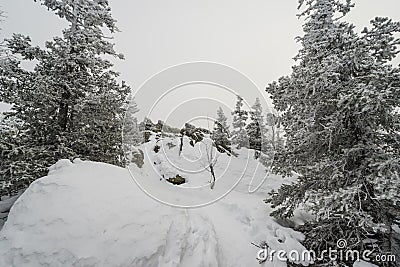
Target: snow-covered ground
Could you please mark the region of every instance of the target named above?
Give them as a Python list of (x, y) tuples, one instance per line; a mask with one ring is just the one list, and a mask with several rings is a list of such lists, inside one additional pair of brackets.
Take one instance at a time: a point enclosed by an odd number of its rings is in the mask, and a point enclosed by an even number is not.
[[(238, 158), (220, 154), (215, 169), (218, 178), (213, 191), (209, 187), (210, 173), (204, 170), (204, 157), (206, 142), (190, 146), (186, 138), (182, 155), (179, 157), (179, 137), (166, 137), (157, 143), (161, 148), (158, 153), (154, 152), (155, 138), (141, 147), (145, 154), (145, 163), (141, 169), (131, 164), (129, 170), (106, 164), (76, 160), (72, 163), (67, 160), (61, 160), (50, 168), (49, 175), (35, 181), (13, 205), (8, 219), (0, 233), (0, 266), (211, 266), (287, 266), (284, 262), (275, 259), (260, 265), (256, 259), (259, 248), (251, 244), (266, 241), (272, 250), (296, 250), (300, 252), (304, 250), (300, 242), (304, 235), (276, 223), (269, 215), (270, 208), (262, 202), (268, 191), (282, 184), (282, 179), (274, 175), (266, 175), (265, 168), (253, 159), (253, 151), (241, 149)], [(164, 180), (177, 174), (187, 178), (187, 183), (180, 186), (173, 185)], [(257, 185), (266, 177), (265, 183), (253, 194), (248, 193), (248, 184)]]

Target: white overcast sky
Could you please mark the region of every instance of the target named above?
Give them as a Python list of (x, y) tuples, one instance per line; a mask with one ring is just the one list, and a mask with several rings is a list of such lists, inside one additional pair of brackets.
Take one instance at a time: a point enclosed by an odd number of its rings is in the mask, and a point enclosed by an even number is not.
[[(239, 71), (251, 79), (260, 89), (260, 93), (265, 96), (263, 91), (267, 84), (284, 75), (290, 74), (293, 59), (299, 47), (294, 38), (302, 34), (301, 21), (297, 19), (296, 0), (175, 0), (110, 0), (113, 15), (121, 32), (115, 35), (116, 50), (124, 54), (127, 59), (116, 62), (115, 68), (121, 73), (121, 78), (136, 90), (151, 76), (170, 66), (193, 61), (209, 61), (227, 65)], [(2, 24), (1, 38), (10, 37), (12, 33), (22, 33), (30, 36), (34, 44), (41, 45), (55, 35), (60, 35), (65, 23), (50, 11), (32, 0), (0, 0), (0, 7), (6, 12), (7, 18)], [(174, 108), (178, 107), (176, 114), (186, 114), (169, 119), (173, 125), (181, 124), (189, 117), (199, 115), (199, 110), (206, 110), (205, 114), (214, 115), (218, 105), (222, 105), (227, 114), (234, 104), (234, 97), (227, 97), (216, 89), (211, 89), (206, 86), (197, 86), (197, 91), (189, 86), (186, 90), (188, 98), (205, 97), (209, 96), (218, 99), (221, 103), (194, 103), (179, 110), (180, 98), (174, 102), (174, 97), (162, 104), (157, 114), (151, 116), (152, 119), (164, 119), (163, 116)], [(355, 0), (356, 6), (346, 19), (355, 24), (359, 30), (368, 25), (371, 18), (377, 16), (387, 16), (400, 21), (400, 0)], [(141, 109), (140, 116), (144, 116), (159, 95), (150, 91), (137, 95), (136, 99)], [(249, 92), (249, 102), (254, 102), (255, 92)], [(192, 115), (191, 110), (197, 110)]]

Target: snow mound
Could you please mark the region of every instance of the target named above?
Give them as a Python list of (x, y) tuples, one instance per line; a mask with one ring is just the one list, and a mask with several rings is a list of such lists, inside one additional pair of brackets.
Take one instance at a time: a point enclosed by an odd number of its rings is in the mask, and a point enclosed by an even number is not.
[[(121, 168), (106, 164), (77, 160), (73, 162), (62, 160), (50, 168), (49, 175), (37, 180), (20, 196), (11, 209), (8, 219), (0, 233), (0, 266), (130, 266), (260, 266), (256, 258), (259, 249), (251, 244), (266, 241), (272, 249), (303, 250), (301, 234), (281, 226), (268, 216), (270, 209), (262, 201), (260, 194), (249, 194), (239, 187), (215, 203), (201, 208), (191, 209), (178, 208), (161, 203), (150, 197), (132, 179), (127, 169)], [(176, 201), (194, 194), (160, 179), (152, 163), (154, 153), (152, 157), (147, 157), (143, 168), (131, 168), (133, 175), (147, 182), (146, 186), (153, 188), (163, 197), (172, 197)], [(219, 191), (204, 186), (194, 198), (206, 197)], [(266, 186), (268, 190), (279, 185), (279, 177), (270, 176)], [(266, 262), (261, 266), (286, 266), (286, 263), (276, 260)], [(228, 175), (234, 176), (237, 169), (227, 168)], [(162, 155), (158, 154), (159, 162), (164, 162)], [(207, 180), (196, 173), (198, 179)], [(216, 187), (223, 187), (223, 180)], [(261, 191), (263, 197), (267, 192)], [(150, 142), (149, 148), (155, 144)]]

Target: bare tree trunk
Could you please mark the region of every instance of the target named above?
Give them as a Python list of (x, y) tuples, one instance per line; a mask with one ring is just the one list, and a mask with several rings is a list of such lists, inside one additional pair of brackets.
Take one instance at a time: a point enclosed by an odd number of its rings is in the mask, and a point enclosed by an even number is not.
[(213, 189), (215, 185), (215, 181), (216, 181), (214, 170), (212, 162), (209, 166), (212, 177), (211, 184), (210, 188)]
[(179, 157), (180, 156), (183, 149), (183, 140), (184, 136), (182, 133), (180, 140)]

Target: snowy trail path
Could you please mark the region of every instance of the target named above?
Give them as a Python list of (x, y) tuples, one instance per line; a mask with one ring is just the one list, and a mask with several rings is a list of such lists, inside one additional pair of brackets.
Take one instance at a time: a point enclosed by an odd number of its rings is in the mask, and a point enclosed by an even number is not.
[[(8, 220), (0, 233), (0, 266), (119, 266), (129, 267), (144, 266), (245, 266), (286, 266), (286, 263), (277, 260), (259, 265), (256, 259), (258, 248), (250, 244), (265, 241), (275, 250), (284, 249), (288, 251), (293, 249), (302, 250), (300, 242), (302, 235), (278, 224), (268, 215), (270, 210), (262, 201), (268, 190), (279, 185), (279, 177), (271, 176), (261, 191), (251, 195), (247, 191), (246, 179), (225, 197), (214, 203), (200, 208), (190, 209), (171, 207), (153, 199), (146, 194), (133, 182), (128, 170), (102, 163), (86, 162), (77, 160), (72, 163), (63, 159), (53, 166), (48, 176), (35, 181), (13, 206)], [(145, 169), (133, 168), (133, 173), (143, 187), (152, 189), (156, 196), (179, 203), (194, 203), (207, 198), (212, 199), (224, 189), (224, 180), (218, 181), (214, 190), (204, 187), (193, 192), (160, 180), (150, 162), (145, 162)], [(227, 175), (234, 176), (237, 169)]]

